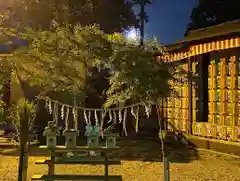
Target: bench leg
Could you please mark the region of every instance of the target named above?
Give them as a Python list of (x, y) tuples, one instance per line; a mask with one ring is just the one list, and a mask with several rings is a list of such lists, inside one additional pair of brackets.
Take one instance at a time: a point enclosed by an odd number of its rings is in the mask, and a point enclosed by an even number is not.
[(54, 166), (55, 159), (55, 155), (54, 157), (53, 153), (51, 153), (51, 160), (48, 165), (48, 174), (49, 176), (53, 176), (54, 175), (55, 165)]
[(104, 172), (105, 180), (108, 181), (108, 166), (107, 161), (108, 163), (108, 158), (107, 153), (104, 153), (104, 157), (106, 164), (104, 166)]

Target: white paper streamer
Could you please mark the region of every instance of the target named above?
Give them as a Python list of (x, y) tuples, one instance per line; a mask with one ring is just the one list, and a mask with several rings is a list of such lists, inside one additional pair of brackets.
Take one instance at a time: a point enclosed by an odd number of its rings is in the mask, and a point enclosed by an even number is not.
[(54, 103), (54, 113), (53, 118), (56, 124), (57, 126), (58, 124), (58, 104), (56, 103)]
[(150, 104), (145, 104), (144, 102), (145, 111), (148, 118), (150, 117), (152, 109), (152, 105)]
[(145, 111), (148, 118), (149, 118), (150, 115), (148, 106), (146, 106), (148, 105), (144, 103)]
[(133, 118), (137, 119), (136, 115), (134, 111), (134, 107), (132, 105), (131, 110), (131, 114), (135, 117)]
[(68, 130), (69, 128), (69, 118), (68, 120), (69, 112), (69, 107), (67, 107), (67, 109), (65, 119), (65, 129)]
[(113, 118), (112, 115), (112, 111), (110, 110), (108, 111), (109, 115), (109, 119), (108, 123), (110, 123), (111, 122)]
[(46, 99), (45, 102), (45, 107), (48, 111), (48, 105), (49, 99)]
[(63, 121), (64, 118), (64, 105), (62, 105), (61, 110), (61, 117)]
[(91, 110), (89, 110), (88, 115), (88, 124), (91, 124)]
[(151, 115), (152, 111), (152, 104), (149, 104), (148, 109), (149, 107), (149, 115)]
[(125, 135), (126, 136), (127, 136), (126, 123), (127, 113), (127, 109), (124, 110), (123, 123), (123, 128)]
[(94, 114), (96, 124), (100, 123), (99, 122), (97, 112), (95, 109)]
[(52, 105), (51, 100), (49, 100), (48, 105), (49, 112), (51, 115), (53, 110), (52, 109)]
[(118, 113), (119, 123), (123, 122), (122, 121), (122, 111), (120, 109)]
[(84, 108), (84, 119), (86, 123), (87, 125), (89, 121), (88, 120), (88, 116), (86, 110)]

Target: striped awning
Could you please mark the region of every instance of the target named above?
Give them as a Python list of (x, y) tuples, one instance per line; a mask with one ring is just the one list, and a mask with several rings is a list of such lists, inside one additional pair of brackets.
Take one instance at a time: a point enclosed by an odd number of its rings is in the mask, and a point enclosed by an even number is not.
[(182, 60), (190, 57), (199, 55), (210, 52), (223, 50), (227, 49), (240, 47), (240, 37), (236, 37), (238, 38), (230, 38), (223, 40), (216, 41), (204, 43), (202, 44), (189, 46), (187, 52), (185, 49), (185, 52), (181, 52), (170, 54), (169, 54), (162, 56), (158, 56), (157, 59), (159, 61), (166, 61), (168, 62)]

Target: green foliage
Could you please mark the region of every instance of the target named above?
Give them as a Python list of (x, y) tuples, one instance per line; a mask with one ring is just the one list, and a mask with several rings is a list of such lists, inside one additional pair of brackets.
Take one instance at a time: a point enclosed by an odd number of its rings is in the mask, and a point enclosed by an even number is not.
[[(2, 94), (0, 94), (0, 123), (5, 123), (4, 114), (4, 107), (5, 105), (3, 100), (2, 99)], [(2, 86), (1, 85), (1, 87), (2, 87)], [(1, 89), (1, 88), (0, 87), (0, 89)]]
[[(101, 63), (114, 72), (110, 77), (110, 87), (107, 93), (108, 98), (105, 107), (124, 101), (133, 100), (147, 102), (152, 102), (156, 103), (159, 99), (168, 95), (172, 90), (168, 80), (173, 79), (174, 66), (161, 62), (159, 64), (154, 56), (156, 52), (164, 53), (164, 49), (159, 44), (157, 40), (150, 41), (146, 41), (144, 49), (137, 46), (138, 42), (134, 41), (129, 41), (120, 34), (116, 33), (107, 35), (96, 26), (90, 26), (70, 25), (60, 26), (55, 21), (50, 31), (28, 29), (16, 36), (26, 41), (28, 45), (24, 47), (18, 48), (13, 52), (13, 56), (8, 59), (14, 69), (18, 80), (23, 80), (33, 85), (38, 85), (41, 89), (40, 93), (53, 92), (71, 92), (73, 96), (85, 90), (85, 80), (88, 68), (93, 67)], [(5, 34), (8, 35), (7, 29), (2, 29)]]
[(115, 40), (112, 35), (109, 39), (114, 39), (113, 44), (114, 48), (114, 53), (111, 59), (108, 63), (109, 67), (114, 71), (110, 78), (110, 87), (107, 93), (108, 97), (105, 107), (109, 107), (113, 104), (116, 104), (120, 102), (125, 102), (131, 100), (156, 103), (160, 99), (168, 95), (171, 91), (171, 87), (169, 83), (169, 80), (173, 79), (173, 66), (162, 62), (157, 62), (155, 56), (154, 56), (156, 52), (160, 52), (164, 53), (164, 49), (160, 46), (156, 39), (152, 41), (146, 41), (146, 45), (144, 49), (136, 46), (136, 42), (129, 42), (126, 40), (122, 41), (123, 38), (118, 35), (115, 35)]
[[(7, 44), (10, 37), (18, 38), (28, 43), (24, 46), (18, 47), (13, 51), (11, 56), (1, 62), (3, 67), (10, 66), (12, 70), (11, 74), (12, 80), (19, 82), (24, 93), (24, 97), (27, 99), (28, 97), (24, 89), (26, 83), (33, 87), (38, 87), (39, 89), (37, 93), (42, 95), (51, 93), (54, 98), (65, 101), (66, 103), (66, 95), (72, 98), (81, 96), (81, 100), (86, 88), (85, 84), (88, 68), (98, 65), (102, 59), (107, 59), (112, 54), (111, 44), (103, 32), (99, 28), (98, 26), (93, 25), (84, 27), (79, 25), (73, 26), (60, 26), (54, 22), (54, 26), (49, 30), (35, 30), (27, 28), (21, 33), (16, 33), (13, 29), (1, 27), (1, 31), (0, 36), (3, 43)], [(19, 118), (13, 114), (8, 117), (17, 122)], [(11, 109), (13, 109), (12, 113), (16, 113), (16, 109), (14, 105)], [(57, 91), (59, 97), (55, 97)]]
[(20, 47), (13, 52), (13, 56), (8, 58), (8, 59), (12, 64), (18, 78), (27, 82), (31, 85), (36, 85), (40, 87), (42, 92), (50, 91), (55, 92), (59, 91), (62, 92), (66, 91), (75, 94), (84, 90), (85, 72), (90, 67), (95, 66), (100, 60), (108, 57), (111, 52), (111, 47), (103, 32), (96, 26), (88, 26), (84, 27), (77, 25), (72, 27), (68, 26), (61, 27), (56, 24), (50, 31), (37, 31), (28, 28), (25, 32), (20, 34), (19, 37), (24, 41), (28, 42), (28, 46)]
[(7, 119), (12, 123), (16, 125), (16, 126), (19, 131), (20, 125), (20, 121), (23, 121), (25, 115), (24, 110), (26, 107), (27, 113), (26, 111), (28, 119), (29, 117), (28, 123), (29, 127), (31, 125), (35, 116), (36, 110), (36, 105), (34, 103), (27, 100), (23, 98), (16, 103), (17, 104), (12, 104), (9, 111), (10, 113), (10, 114)]
[(5, 115), (5, 111), (6, 105), (3, 98), (4, 98), (4, 86), (9, 79), (7, 79), (7, 77), (9, 69), (9, 65), (0, 57), (0, 83), (1, 81), (0, 88), (0, 123), (4, 123), (6, 122)]
[(186, 35), (188, 31), (199, 29), (214, 25), (238, 19), (240, 19), (240, 12), (239, 14), (240, 5), (239, 0), (210, 0), (212, 1), (204, 0), (199, 0), (197, 7), (192, 10), (191, 17), (191, 22), (189, 23), (186, 31)]

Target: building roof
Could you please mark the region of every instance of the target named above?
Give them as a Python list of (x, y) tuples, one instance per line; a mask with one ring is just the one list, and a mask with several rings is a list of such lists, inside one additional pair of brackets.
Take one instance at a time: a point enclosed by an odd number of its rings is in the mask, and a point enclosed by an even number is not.
[(184, 39), (173, 44), (166, 45), (166, 48), (168, 52), (174, 52), (183, 49), (191, 44), (197, 44), (200, 42), (205, 42), (210, 41), (214, 39), (218, 39), (222, 37), (234, 36), (235, 35), (240, 35), (240, 19), (232, 21), (208, 27), (196, 30), (190, 31), (187, 36), (184, 37)]

